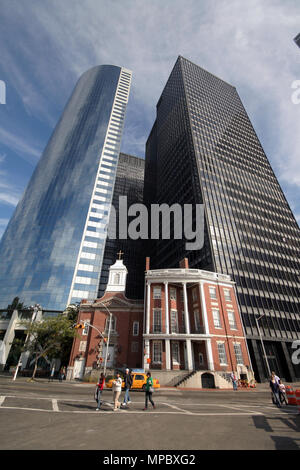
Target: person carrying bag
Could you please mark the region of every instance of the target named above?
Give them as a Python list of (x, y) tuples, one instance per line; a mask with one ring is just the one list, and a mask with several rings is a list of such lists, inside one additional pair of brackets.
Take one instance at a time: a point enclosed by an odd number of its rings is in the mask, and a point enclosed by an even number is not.
[(154, 390), (153, 385), (153, 380), (149, 371), (147, 374), (147, 380), (145, 390), (145, 406), (144, 410), (147, 410), (148, 406), (148, 400), (149, 400), (155, 410), (155, 405), (152, 399), (152, 394)]

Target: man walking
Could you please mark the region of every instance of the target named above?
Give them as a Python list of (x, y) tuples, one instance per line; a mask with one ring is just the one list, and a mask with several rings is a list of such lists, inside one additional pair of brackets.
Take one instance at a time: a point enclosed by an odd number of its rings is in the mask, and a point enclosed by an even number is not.
[(128, 368), (127, 367), (124, 379), (125, 385), (125, 391), (124, 400), (122, 405), (123, 407), (126, 406), (131, 403), (129, 392), (132, 386), (132, 377)]
[(233, 390), (237, 391), (238, 389), (237, 384), (237, 380), (235, 375), (233, 371), (231, 374), (231, 378), (233, 386)]

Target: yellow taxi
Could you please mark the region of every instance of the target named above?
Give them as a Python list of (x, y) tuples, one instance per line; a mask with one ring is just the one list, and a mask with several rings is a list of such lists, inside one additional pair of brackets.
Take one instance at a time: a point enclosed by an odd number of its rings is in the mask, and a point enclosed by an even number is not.
[[(131, 389), (134, 389), (141, 390), (145, 391), (146, 381), (147, 383), (147, 377), (146, 373), (140, 372), (131, 372), (131, 375), (133, 380)], [(160, 387), (159, 380), (152, 377), (153, 381), (153, 388), (155, 389), (159, 389)], [(116, 378), (109, 378), (106, 382), (106, 387), (108, 388), (112, 388), (112, 384), (115, 379)], [(124, 389), (125, 385), (124, 379), (122, 382), (122, 389)], [(122, 372), (120, 375), (123, 376)]]

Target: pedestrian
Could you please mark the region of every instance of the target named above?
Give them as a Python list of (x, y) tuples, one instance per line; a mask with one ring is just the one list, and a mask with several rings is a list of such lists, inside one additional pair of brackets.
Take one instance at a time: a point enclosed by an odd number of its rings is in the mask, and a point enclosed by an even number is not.
[(59, 374), (59, 380), (60, 382), (64, 380), (65, 378), (66, 371), (65, 367), (61, 367)]
[(237, 379), (233, 371), (231, 374), (231, 378), (233, 386), (233, 390), (236, 391), (238, 390), (237, 381)]
[(102, 394), (105, 382), (105, 378), (104, 373), (101, 373), (99, 380), (96, 386), (95, 397), (96, 403), (97, 401), (97, 406), (96, 410), (99, 411), (102, 403), (101, 397), (102, 399)]
[(272, 376), (274, 376), (275, 380), (278, 384), (279, 386), (280, 379), (275, 373), (273, 370), (271, 373)]
[(271, 389), (272, 395), (272, 400), (274, 404), (278, 407), (282, 407), (281, 406), (279, 395), (279, 384), (275, 378), (275, 373), (272, 373), (269, 384)]
[(153, 387), (153, 380), (149, 371), (147, 374), (147, 380), (145, 388), (145, 406), (144, 410), (147, 410), (148, 406), (148, 398), (149, 400), (155, 410), (155, 405), (152, 399), (152, 394), (154, 390)]
[(132, 377), (128, 368), (126, 368), (124, 380), (125, 384), (125, 393), (123, 402), (122, 407), (126, 406), (131, 403), (129, 392), (132, 386), (132, 381), (133, 383)]
[(53, 381), (54, 377), (55, 370), (55, 366), (53, 365), (50, 373), (49, 382), (52, 381)]
[(113, 397), (114, 407), (114, 411), (116, 411), (120, 408), (121, 404), (119, 401), (120, 393), (121, 395), (122, 385), (122, 379), (119, 373), (116, 374), (116, 378), (113, 382)]
[(281, 382), (283, 381), (279, 380), (279, 396), (281, 404), (282, 404), (284, 401), (287, 406), (288, 404), (288, 402), (286, 396), (286, 392), (285, 385)]

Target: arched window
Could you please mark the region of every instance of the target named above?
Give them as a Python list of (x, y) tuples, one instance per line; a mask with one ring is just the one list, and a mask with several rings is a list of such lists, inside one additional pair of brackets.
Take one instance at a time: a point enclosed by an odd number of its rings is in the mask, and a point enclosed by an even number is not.
[(121, 277), (119, 273), (115, 273), (113, 276), (113, 283), (116, 284), (120, 284), (120, 277)]

